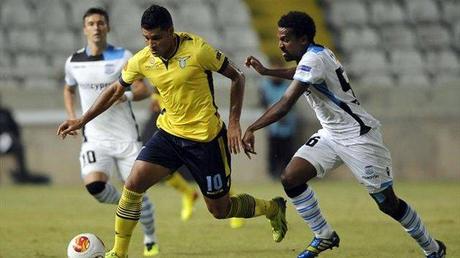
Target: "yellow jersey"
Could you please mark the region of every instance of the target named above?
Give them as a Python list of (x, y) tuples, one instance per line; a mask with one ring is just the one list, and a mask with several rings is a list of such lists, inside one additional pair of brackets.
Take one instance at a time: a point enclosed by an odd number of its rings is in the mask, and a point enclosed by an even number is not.
[(136, 53), (128, 62), (122, 72), (120, 82), (126, 87), (138, 79), (146, 78), (157, 89), (161, 99), (162, 111), (157, 121), (157, 127), (173, 135), (183, 138), (203, 142), (208, 142), (215, 138), (221, 129), (223, 124), (214, 101), (214, 94), (212, 72), (225, 69), (228, 61), (225, 55), (208, 44), (201, 38), (192, 34), (181, 32), (176, 32), (178, 44), (175, 54), (168, 60), (154, 56), (148, 46)]

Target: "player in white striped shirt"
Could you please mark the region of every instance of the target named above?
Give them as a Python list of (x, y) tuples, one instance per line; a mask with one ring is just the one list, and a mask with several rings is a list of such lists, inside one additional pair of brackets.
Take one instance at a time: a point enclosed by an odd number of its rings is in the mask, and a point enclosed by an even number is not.
[(428, 258), (436, 258), (445, 257), (447, 247), (440, 241), (432, 238), (417, 213), (404, 201), (396, 196), (393, 190), (393, 177), (390, 153), (383, 143), (379, 122), (363, 109), (350, 86), (348, 79), (343, 67), (330, 50), (314, 43), (316, 29), (313, 19), (304, 12), (290, 12), (286, 15), (282, 16), (278, 23), (279, 46), (286, 61), (297, 61), (297, 68), (277, 69), (266, 69), (257, 59), (251, 56), (246, 61), (246, 66), (251, 66), (262, 75), (274, 76), (293, 80), (283, 97), (266, 111), (259, 119), (249, 126), (243, 138), (243, 144), (247, 155), (254, 154), (255, 131), (281, 119), (292, 107), (301, 95), (304, 95), (307, 101), (314, 110), (322, 128), (315, 134), (297, 151), (281, 176), (281, 180), (286, 193), (290, 198), (298, 213), (309, 226), (315, 236), (313, 240), (305, 250), (299, 254), (298, 258), (316, 257), (324, 250), (339, 246), (340, 238), (321, 213), (313, 190), (306, 183), (314, 177), (322, 177), (328, 172), (343, 164), (349, 168), (360, 183), (366, 187), (369, 193), (376, 202), (381, 211), (398, 221), (407, 232), (414, 238)]

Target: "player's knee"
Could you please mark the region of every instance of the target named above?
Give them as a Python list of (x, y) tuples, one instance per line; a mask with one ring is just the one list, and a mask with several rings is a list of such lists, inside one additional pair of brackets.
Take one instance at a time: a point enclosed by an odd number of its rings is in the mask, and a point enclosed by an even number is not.
[(285, 189), (291, 189), (296, 187), (300, 185), (306, 184), (310, 179), (316, 177), (316, 171), (313, 165), (309, 163), (302, 160), (300, 163), (298, 159), (293, 159), (287, 166), (282, 173), (280, 177), (282, 184)]
[(394, 196), (385, 196), (385, 195), (381, 193), (376, 193), (378, 194), (372, 194), (373, 199), (375, 200), (380, 210), (384, 213), (397, 220), (401, 219), (407, 207), (407, 204), (402, 200), (393, 195)]
[(144, 192), (149, 188), (143, 185), (145, 184), (141, 182), (142, 178), (142, 176), (132, 176), (133, 174), (132, 172), (129, 177), (126, 180), (124, 184), (124, 188), (129, 189), (127, 190), (133, 191), (139, 193)]
[(91, 183), (90, 183), (85, 186), (88, 192), (93, 196), (100, 202), (103, 202), (100, 199), (95, 197), (96, 195), (100, 194), (104, 190), (106, 186), (106, 182), (100, 181), (96, 181)]
[(397, 203), (386, 201), (382, 203), (378, 203), (378, 206), (381, 211), (388, 215), (393, 216), (396, 211), (398, 206)]
[(228, 211), (225, 209), (223, 209), (215, 207), (208, 207), (209, 212), (213, 215), (214, 218), (219, 219), (223, 219), (227, 218)]
[[(284, 189), (290, 189), (295, 187), (300, 184), (299, 183), (297, 179), (296, 181), (296, 178), (293, 173), (290, 173), (285, 170), (281, 175), (280, 177), (282, 185), (283, 185)], [(305, 182), (300, 182), (303, 183)]]
[(405, 202), (401, 200), (398, 199), (396, 202), (384, 202), (380, 204), (379, 205), (379, 209), (383, 212), (396, 220), (399, 220), (402, 216), (403, 212), (407, 206)]

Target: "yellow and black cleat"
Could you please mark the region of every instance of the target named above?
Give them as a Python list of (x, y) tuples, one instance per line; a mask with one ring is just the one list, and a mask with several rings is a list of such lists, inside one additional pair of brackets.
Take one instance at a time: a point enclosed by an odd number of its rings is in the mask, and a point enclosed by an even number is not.
[(286, 216), (286, 200), (281, 197), (277, 197), (272, 200), (273, 201), (277, 204), (278, 208), (278, 212), (277, 213), (273, 218), (268, 218), (270, 219), (270, 223), (272, 227), (273, 238), (275, 242), (281, 242), (284, 238), (288, 229), (287, 225)]
[(149, 256), (154, 256), (158, 254), (159, 254), (159, 248), (158, 244), (154, 243), (147, 243), (149, 244), (145, 244), (144, 249), (144, 256), (151, 257)]

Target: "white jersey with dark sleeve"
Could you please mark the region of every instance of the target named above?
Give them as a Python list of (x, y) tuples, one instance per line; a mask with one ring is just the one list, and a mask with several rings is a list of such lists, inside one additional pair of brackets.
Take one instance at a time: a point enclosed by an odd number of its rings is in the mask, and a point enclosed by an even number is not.
[(356, 137), (366, 133), (372, 128), (380, 127), (380, 122), (363, 109), (350, 86), (347, 76), (342, 66), (331, 50), (319, 45), (311, 44), (303, 56), (298, 65), (293, 79), (307, 84), (310, 86), (304, 94), (308, 102), (314, 110), (322, 126), (332, 138), (339, 140), (344, 140)]
[[(78, 87), (83, 112), (86, 112), (93, 104), (104, 88), (108, 86), (119, 79), (122, 70), (126, 62), (132, 55), (129, 51), (123, 48), (116, 47), (109, 45), (105, 51), (99, 56), (91, 56), (85, 48), (81, 49), (68, 58), (65, 65), (65, 78), (66, 84), (72, 87)], [(123, 103), (115, 104), (104, 112), (85, 125), (82, 131), (84, 141), (116, 141), (120, 142), (135, 141), (139, 140), (138, 126), (132, 108), (131, 103), (128, 101)]]

